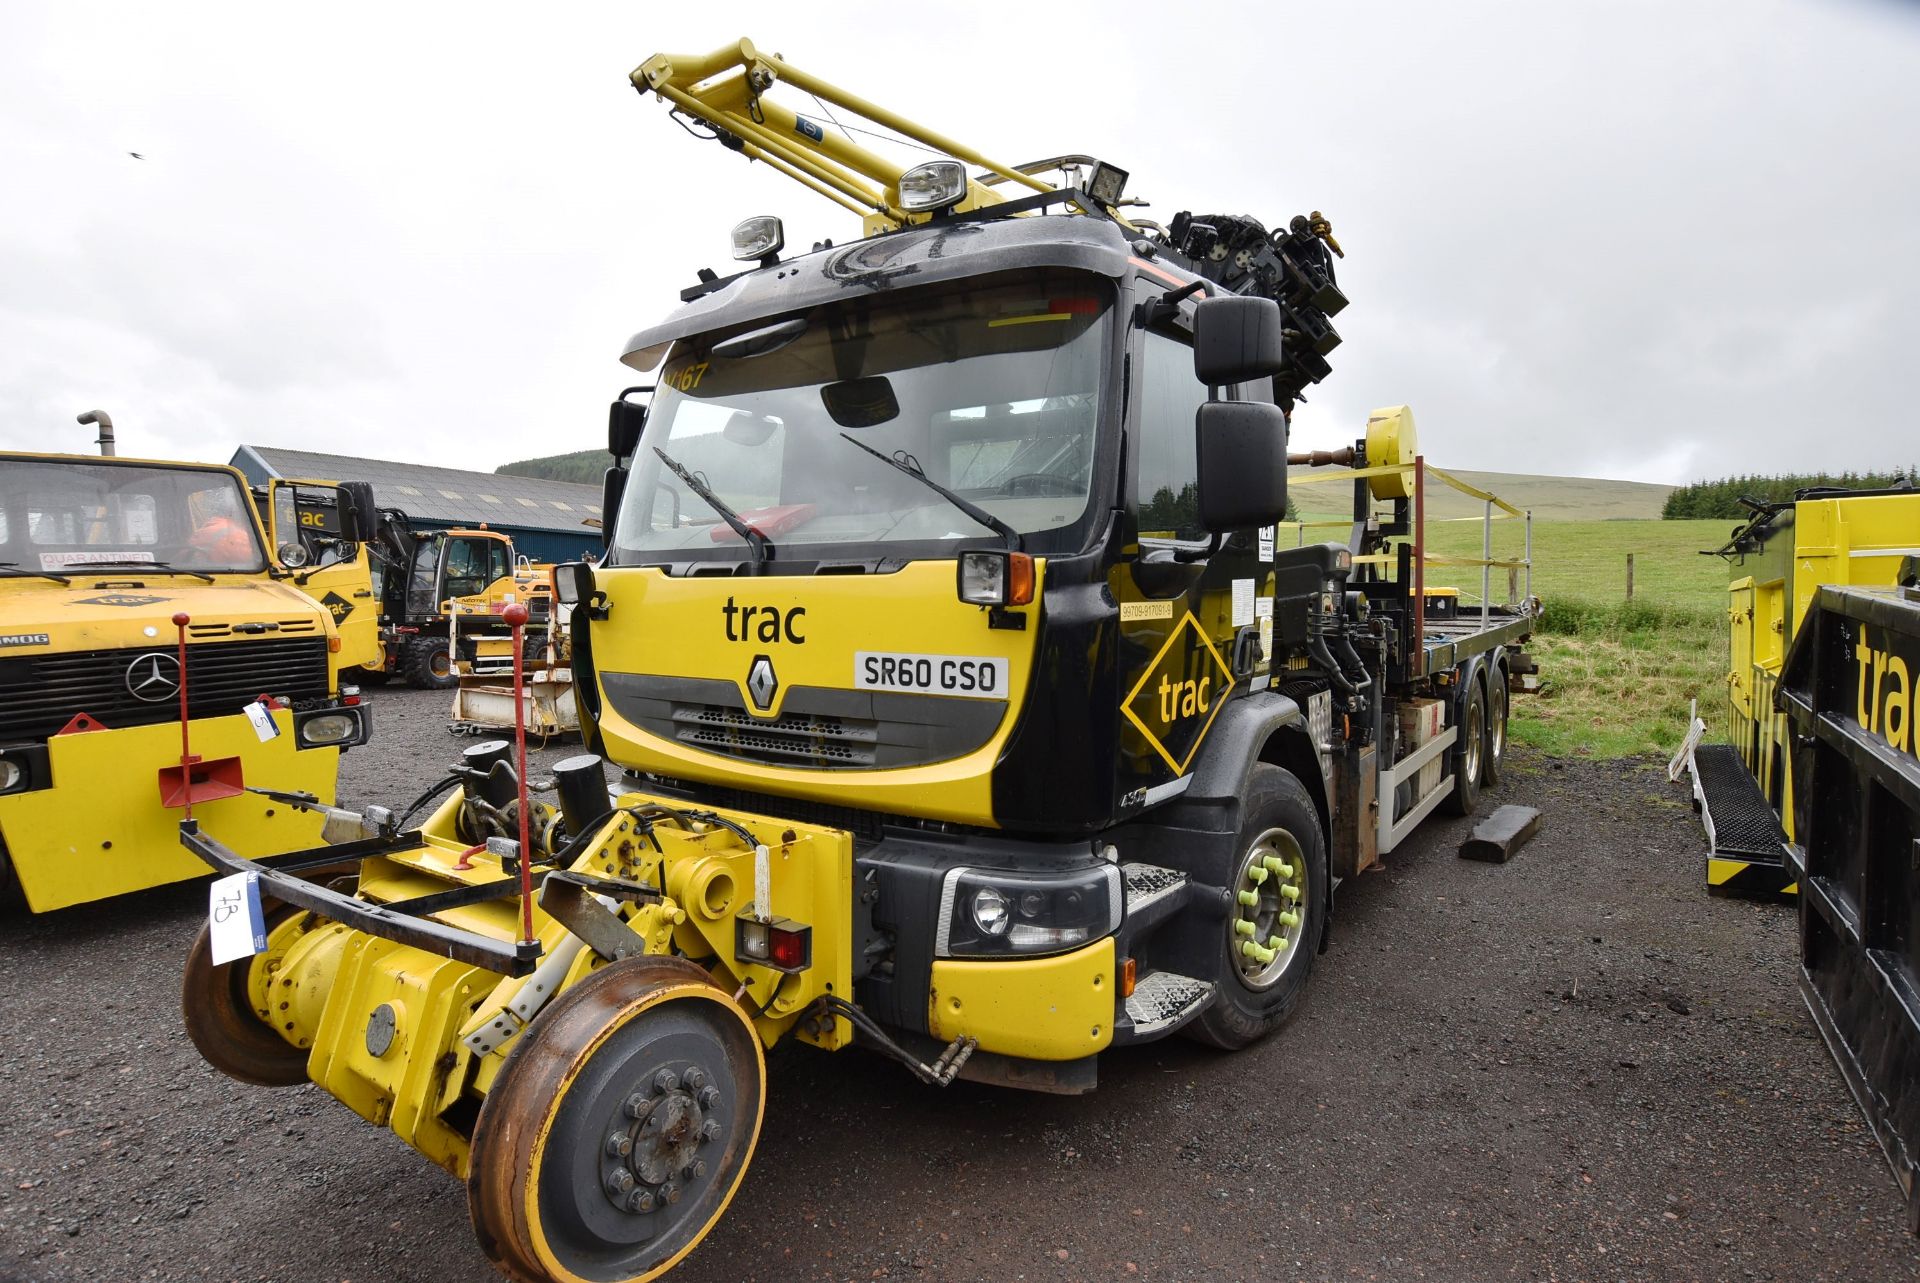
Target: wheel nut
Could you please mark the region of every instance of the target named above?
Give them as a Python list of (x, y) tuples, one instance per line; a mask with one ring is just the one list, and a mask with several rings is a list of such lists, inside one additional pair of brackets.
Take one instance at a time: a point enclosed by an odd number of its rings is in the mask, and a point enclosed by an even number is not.
[(689, 1090), (697, 1092), (707, 1085), (708, 1079), (704, 1071), (697, 1065), (688, 1069), (684, 1076), (684, 1084)]
[(623, 1167), (610, 1171), (606, 1178), (606, 1187), (608, 1192), (616, 1201), (623, 1202), (634, 1186), (635, 1182), (632, 1173)]
[(653, 1087), (656, 1092), (662, 1094), (674, 1091), (680, 1084), (679, 1076), (673, 1070), (663, 1069), (658, 1072), (653, 1080)]
[(713, 1110), (720, 1101), (720, 1093), (716, 1087), (708, 1085), (699, 1089), (696, 1100), (703, 1110)]
[(650, 1111), (651, 1101), (648, 1096), (640, 1093), (635, 1093), (628, 1097), (624, 1106), (626, 1114), (632, 1118), (638, 1119), (643, 1117)]
[(704, 1177), (707, 1169), (704, 1160), (696, 1160), (683, 1168), (682, 1174), (685, 1179), (692, 1180)]
[(632, 1137), (624, 1132), (614, 1132), (607, 1137), (605, 1149), (606, 1154), (611, 1157), (624, 1158), (630, 1154), (632, 1149)]
[(669, 1205), (676, 1204), (681, 1196), (681, 1189), (678, 1183), (669, 1181), (659, 1191), (660, 1197)]
[(702, 1124), (699, 1133), (700, 1143), (710, 1143), (719, 1137), (721, 1130), (720, 1125), (715, 1121), (710, 1119)]
[(626, 1210), (635, 1213), (651, 1212), (654, 1208), (656, 1203), (655, 1195), (652, 1190), (644, 1188), (637, 1188), (627, 1195)]

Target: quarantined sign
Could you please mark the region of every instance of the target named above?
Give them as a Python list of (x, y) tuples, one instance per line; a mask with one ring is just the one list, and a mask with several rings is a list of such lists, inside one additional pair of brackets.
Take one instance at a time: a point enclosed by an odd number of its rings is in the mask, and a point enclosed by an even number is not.
[(1122, 711), (1176, 775), (1184, 774), (1219, 710), (1231, 692), (1233, 681), (1230, 666), (1190, 612), (1183, 615), (1126, 699)]

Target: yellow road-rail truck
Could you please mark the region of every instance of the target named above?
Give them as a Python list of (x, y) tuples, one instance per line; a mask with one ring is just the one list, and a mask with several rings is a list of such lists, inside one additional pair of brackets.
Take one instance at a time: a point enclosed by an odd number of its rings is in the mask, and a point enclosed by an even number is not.
[(1701, 745), (1691, 756), (1694, 791), (1709, 839), (1708, 885), (1714, 893), (1767, 898), (1795, 892), (1797, 879), (1786, 849), (1795, 838), (1794, 770), (1789, 719), (1776, 700), (1784, 661), (1818, 591), (1823, 586), (1891, 587), (1901, 566), (1920, 549), (1920, 492), (1911, 487), (1873, 492), (1826, 488), (1804, 490), (1787, 503), (1750, 502), (1753, 513), (1716, 552), (1729, 562), (1730, 651), (1724, 743)]
[[(366, 739), (370, 712), (341, 698), (339, 671), (362, 656), (342, 638), (371, 639), (372, 610), (347, 607), (366, 621), (365, 636), (337, 623), (326, 585), (270, 556), (240, 474), (225, 467), (107, 457), (0, 453), (0, 893), (41, 912), (206, 874), (206, 865), (180, 849), (176, 827), (187, 799), (240, 850), (262, 857), (311, 846), (321, 839), (322, 816), (248, 790), (257, 786), (332, 803), (340, 752)], [(182, 763), (180, 638), (173, 616), (184, 613), (191, 763)], [(257, 728), (244, 709), (271, 696), (267, 728)]]
[[(678, 310), (627, 344), (628, 365), (660, 370), (650, 407), (624, 395), (610, 413), (606, 555), (556, 568), (587, 751), (554, 767), (557, 807), (528, 799), (504, 741), (481, 742), (406, 815), (365, 824), (357, 889), (313, 886), (236, 853), (212, 817), (183, 826), (182, 840), (214, 869), (258, 876), (267, 903), (262, 952), (215, 967), (209, 931), (191, 953), (183, 992), (189, 1030), (212, 1065), (256, 1083), (313, 1081), (466, 1182), (479, 1242), (508, 1275), (523, 1280), (644, 1280), (668, 1271), (712, 1228), (738, 1187), (762, 1126), (765, 1048), (788, 1036), (830, 1051), (861, 1043), (933, 1084), (961, 1077), (1058, 1093), (1092, 1089), (1100, 1055), (1181, 1032), (1226, 1049), (1251, 1044), (1293, 1013), (1325, 938), (1336, 883), (1373, 863), (1437, 805), (1470, 811), (1503, 752), (1507, 680), (1534, 619), (1531, 602), (1428, 621), (1417, 608), (1420, 470), (1405, 409), (1379, 413), (1352, 453), (1356, 516), (1348, 543), (1277, 548), (1274, 525), (1285, 512), (1287, 408), (1326, 368), (1339, 294), (1324, 219), (1269, 232), (1249, 218), (1179, 216), (1161, 231), (1127, 220), (1118, 170), (1068, 157), (1080, 180), (1055, 188), (882, 111), (743, 43), (702, 59), (653, 58), (633, 78), (749, 150), (814, 181), (870, 191), (876, 230), (852, 243), (782, 259), (778, 225), (753, 219), (736, 236), (747, 270), (689, 287)], [(1036, 192), (1010, 200), (951, 161), (892, 168), (771, 100), (780, 80)]]

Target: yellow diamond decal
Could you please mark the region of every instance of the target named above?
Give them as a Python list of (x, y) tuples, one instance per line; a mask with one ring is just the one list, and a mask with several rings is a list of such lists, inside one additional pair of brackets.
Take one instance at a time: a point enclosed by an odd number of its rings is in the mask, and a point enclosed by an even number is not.
[(1232, 670), (1191, 612), (1185, 612), (1124, 702), (1122, 711), (1175, 774), (1183, 775), (1233, 686)]

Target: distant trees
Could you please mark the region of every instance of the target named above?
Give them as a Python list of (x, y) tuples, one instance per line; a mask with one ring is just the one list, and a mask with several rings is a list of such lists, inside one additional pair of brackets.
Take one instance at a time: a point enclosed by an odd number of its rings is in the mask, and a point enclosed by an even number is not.
[(1913, 480), (1920, 472), (1911, 466), (1903, 472), (1855, 472), (1807, 474), (1746, 475), (1694, 482), (1674, 489), (1666, 499), (1662, 514), (1664, 519), (1739, 519), (1751, 514), (1739, 501), (1744, 498), (1765, 502), (1790, 502), (1797, 491), (1812, 488), (1829, 488), (1867, 490), (1891, 488), (1906, 484), (1920, 484)]
[(539, 458), (501, 465), (496, 471), (503, 474), (563, 481), (598, 484), (609, 461), (604, 449), (582, 451), (566, 454)]

